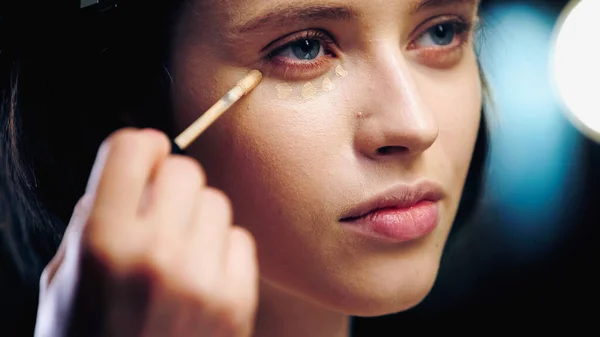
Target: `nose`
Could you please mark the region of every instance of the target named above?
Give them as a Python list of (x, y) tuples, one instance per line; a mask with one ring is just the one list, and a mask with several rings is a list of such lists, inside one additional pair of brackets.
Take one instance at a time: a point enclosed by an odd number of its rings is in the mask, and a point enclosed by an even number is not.
[(378, 55), (389, 55), (380, 58), (378, 62), (372, 62), (369, 66), (372, 70), (368, 80), (368, 84), (364, 103), (358, 105), (364, 108), (358, 114), (358, 126), (355, 136), (355, 147), (362, 154), (373, 159), (380, 159), (395, 156), (416, 156), (431, 147), (438, 137), (439, 129), (434, 114), (427, 109), (422, 93), (411, 73), (410, 66), (400, 52), (392, 53), (388, 50), (386, 54), (379, 51)]

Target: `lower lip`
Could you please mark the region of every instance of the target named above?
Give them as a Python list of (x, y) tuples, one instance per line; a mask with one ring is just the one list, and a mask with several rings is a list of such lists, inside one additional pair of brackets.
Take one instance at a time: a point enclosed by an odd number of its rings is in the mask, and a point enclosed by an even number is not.
[(435, 230), (438, 224), (439, 216), (439, 208), (437, 203), (429, 201), (423, 201), (411, 207), (402, 209), (394, 208), (382, 209), (357, 219), (343, 223), (347, 227), (361, 234), (396, 243), (406, 242), (418, 239), (426, 236)]

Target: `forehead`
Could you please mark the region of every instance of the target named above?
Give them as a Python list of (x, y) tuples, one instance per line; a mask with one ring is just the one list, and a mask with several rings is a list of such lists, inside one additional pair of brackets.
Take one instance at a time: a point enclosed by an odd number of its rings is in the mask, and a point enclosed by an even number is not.
[(357, 0), (189, 0), (194, 13), (205, 20), (218, 21), (229, 28), (243, 26), (248, 23), (248, 18), (255, 18), (268, 17), (271, 13), (280, 16), (296, 17), (302, 15), (313, 18), (315, 13), (329, 10), (329, 12), (337, 11), (343, 14), (351, 14), (358, 17), (379, 16), (386, 14), (394, 13), (398, 16), (411, 14), (427, 8), (464, 5), (478, 6), (480, 0)]

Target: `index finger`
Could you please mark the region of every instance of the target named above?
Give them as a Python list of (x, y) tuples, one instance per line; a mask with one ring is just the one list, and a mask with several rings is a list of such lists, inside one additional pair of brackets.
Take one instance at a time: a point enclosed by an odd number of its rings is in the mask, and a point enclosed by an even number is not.
[(109, 138), (109, 148), (103, 170), (97, 187), (92, 217), (96, 220), (102, 219), (102, 223), (107, 222), (111, 223), (134, 218), (137, 214), (142, 195), (152, 176), (157, 166), (170, 152), (170, 143), (166, 135), (154, 130), (136, 130), (126, 129), (117, 132)]

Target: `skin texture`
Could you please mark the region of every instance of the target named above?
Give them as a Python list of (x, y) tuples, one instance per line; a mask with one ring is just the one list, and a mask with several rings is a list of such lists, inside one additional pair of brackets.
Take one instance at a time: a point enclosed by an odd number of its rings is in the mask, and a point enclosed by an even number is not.
[[(433, 17), (462, 15), (473, 21), (476, 14), (476, 3), (454, 3), (409, 14), (413, 1), (298, 1), (251, 0), (247, 1), (202, 1), (194, 4), (193, 15), (185, 15), (177, 33), (172, 65), (177, 124), (182, 130), (247, 71), (256, 66), (268, 75), (252, 94), (229, 111), (194, 144), (190, 151), (206, 169), (209, 184), (223, 190), (232, 200), (236, 223), (248, 229), (257, 240), (262, 286), (288, 295), (295, 300), (309, 302), (324, 309), (355, 315), (379, 315), (408, 309), (421, 301), (429, 291), (436, 276), (442, 250), (453, 221), (471, 158), (480, 117), (481, 87), (473, 46), (469, 41), (461, 51), (436, 52), (409, 50), (408, 46), (419, 32), (417, 27)], [(426, 238), (406, 244), (388, 245), (364, 239), (341, 229), (338, 221), (343, 211), (398, 183), (412, 184), (421, 180), (431, 180), (443, 186), (445, 197), (440, 203), (441, 217), (438, 228)], [(335, 59), (314, 75), (285, 75), (257, 59), (258, 52), (272, 41), (291, 33), (314, 27), (322, 28), (334, 36), (340, 47)], [(260, 13), (284, 4), (301, 5), (345, 5), (357, 13), (357, 18), (339, 22), (328, 20), (307, 21), (235, 35), (236, 28)], [(319, 94), (310, 100), (278, 99), (276, 84), (287, 83), (299, 92), (308, 79), (319, 84), (324, 75), (336, 80), (336, 90)], [(349, 73), (342, 80), (334, 73), (338, 63)], [(398, 150), (386, 155), (379, 155), (377, 149), (391, 146)]]
[[(285, 336), (348, 337), (349, 315), (376, 316), (407, 310), (422, 301), (435, 281), (444, 244), (453, 223), (472, 156), (480, 119), (481, 85), (470, 30), (459, 30), (451, 44), (433, 45), (429, 28), (448, 22), (476, 21), (477, 1), (430, 1), (420, 8), (416, 0), (380, 1), (346, 0), (196, 0), (188, 3), (174, 31), (170, 69), (173, 79), (174, 123), (182, 131), (251, 69), (260, 69), (265, 77), (260, 85), (218, 120), (188, 150), (190, 157), (171, 155), (166, 135), (150, 130), (119, 130), (101, 146), (84, 198), (75, 211), (59, 251), (42, 276), (36, 336)], [(392, 243), (351, 231), (340, 221), (348, 211), (398, 184), (412, 186), (427, 180), (442, 187), (437, 227), (428, 236), (402, 243)], [(330, 38), (328, 51), (310, 60), (290, 60), (289, 49), (283, 49), (292, 33), (318, 29)], [(282, 9), (288, 14), (266, 27), (258, 27), (270, 20), (256, 19)], [(332, 79), (336, 90), (321, 90), (325, 77)], [(281, 98), (281, 85), (289, 86), (294, 94)], [(310, 100), (300, 93), (311, 82)]]

